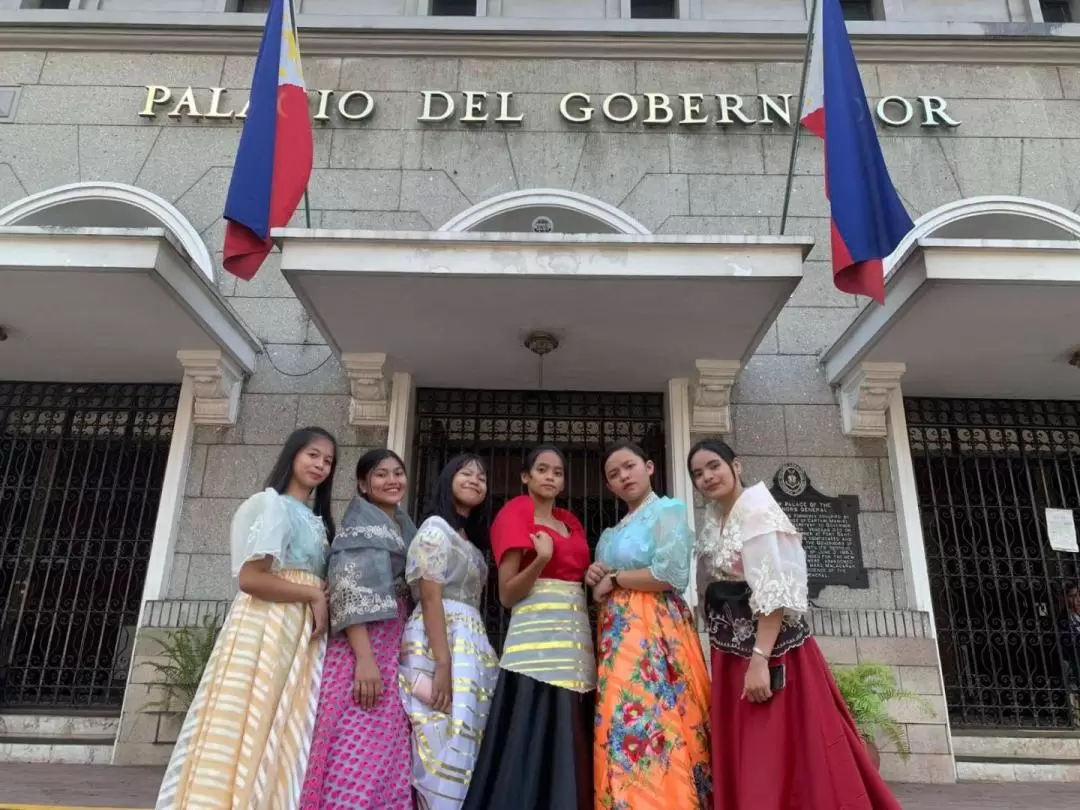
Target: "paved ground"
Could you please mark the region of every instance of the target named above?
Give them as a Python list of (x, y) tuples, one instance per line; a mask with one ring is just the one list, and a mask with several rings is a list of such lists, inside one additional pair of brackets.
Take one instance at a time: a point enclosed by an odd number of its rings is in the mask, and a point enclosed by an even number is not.
[[(161, 775), (161, 768), (6, 764), (0, 763), (0, 810), (22, 810), (26, 808), (110, 808), (144, 810), (152, 807)], [(906, 810), (999, 810), (1018, 808), (1025, 810), (1063, 810), (1080, 806), (1080, 787), (1076, 784), (1041, 784), (1019, 785), (964, 784), (953, 786), (929, 786), (895, 785), (895, 790)]]

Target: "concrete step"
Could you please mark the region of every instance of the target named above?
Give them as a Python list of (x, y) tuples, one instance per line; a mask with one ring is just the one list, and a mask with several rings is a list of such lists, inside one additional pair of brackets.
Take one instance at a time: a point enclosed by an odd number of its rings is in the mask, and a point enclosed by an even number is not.
[(1007, 759), (1064, 761), (1080, 763), (1080, 734), (1064, 734), (1051, 732), (1040, 734), (1034, 732), (1023, 734), (970, 734), (954, 731), (953, 736), (954, 752), (957, 758), (974, 759)]
[(37, 737), (52, 739), (57, 738), (86, 738), (110, 742), (114, 740), (119, 728), (119, 717), (114, 715), (106, 716), (92, 715), (58, 714), (0, 713), (0, 736)]
[(94, 765), (111, 763), (114, 745), (90, 743), (84, 740), (74, 739), (60, 743), (52, 743), (36, 738), (0, 737), (0, 763), (52, 763)]
[(956, 763), (957, 780), (961, 782), (993, 782), (1002, 783), (1025, 782), (1057, 782), (1080, 783), (1080, 763), (1074, 763), (1045, 760), (1026, 761), (1009, 759), (1001, 760), (980, 760), (970, 761), (957, 758)]
[(119, 725), (119, 718), (114, 716), (7, 713), (0, 715), (0, 762), (33, 763), (106, 764), (111, 762), (113, 747)]
[(958, 780), (974, 782), (1080, 782), (1080, 734), (1055, 732), (1011, 732), (992, 734), (955, 731), (953, 741)]

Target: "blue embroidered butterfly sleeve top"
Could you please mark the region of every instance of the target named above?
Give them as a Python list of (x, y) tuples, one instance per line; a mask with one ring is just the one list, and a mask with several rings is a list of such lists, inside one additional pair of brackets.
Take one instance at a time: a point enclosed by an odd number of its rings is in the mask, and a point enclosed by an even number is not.
[(637, 509), (615, 527), (604, 531), (596, 549), (596, 560), (615, 570), (631, 570), (647, 568), (657, 580), (669, 583), (678, 592), (685, 590), (689, 582), (694, 540), (686, 518), (686, 505), (680, 500), (664, 497), (657, 497)]

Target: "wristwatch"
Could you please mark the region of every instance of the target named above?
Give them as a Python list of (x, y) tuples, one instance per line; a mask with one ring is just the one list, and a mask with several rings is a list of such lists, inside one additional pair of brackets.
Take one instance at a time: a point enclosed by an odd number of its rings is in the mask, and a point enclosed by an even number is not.
[(620, 587), (618, 580), (619, 571), (615, 570), (610, 572), (609, 574), (613, 587)]

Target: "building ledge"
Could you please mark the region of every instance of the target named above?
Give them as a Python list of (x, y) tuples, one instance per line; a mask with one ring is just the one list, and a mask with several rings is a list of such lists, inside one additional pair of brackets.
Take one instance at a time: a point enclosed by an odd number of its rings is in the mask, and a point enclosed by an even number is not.
[[(843, 390), (845, 408), (856, 401), (858, 390), (882, 393), (889, 384), (900, 384), (905, 395), (968, 398), (1070, 399), (1080, 398), (1080, 370), (1069, 367), (1078, 348), (1074, 314), (1080, 311), (1080, 281), (1075, 270), (1080, 259), (1080, 240), (920, 238), (905, 252), (887, 277), (886, 305), (869, 304), (822, 357), (828, 381)], [(882, 417), (886, 405), (874, 408)]]
[[(571, 58), (740, 61), (759, 60), (799, 61), (803, 56), (807, 24), (802, 21), (766, 21), (517, 19), (496, 17), (395, 17), (302, 14), (297, 17), (305, 56), (401, 56), (515, 58)], [(254, 54), (258, 48), (264, 18), (257, 14), (19, 10), (0, 13), (0, 49)], [(1080, 64), (1080, 24), (874, 21), (848, 23), (858, 58), (871, 61), (1021, 64)]]
[[(722, 427), (723, 399), (740, 367), (753, 353), (802, 276), (802, 263), (813, 241), (802, 237), (718, 237), (627, 234), (525, 234), (473, 232), (387, 232), (284, 229), (273, 231), (282, 248), (282, 271), (329, 345), (340, 355), (353, 383), (354, 420), (386, 419), (385, 382), (390, 372), (407, 372), (422, 386), (529, 388), (536, 384), (540, 367), (524, 342), (536, 330), (554, 336), (558, 349), (543, 359), (543, 387), (568, 390), (663, 390), (670, 378), (689, 377), (696, 370), (703, 403)], [(356, 301), (379, 301), (363, 318), (356, 318)]]
[[(247, 326), (239, 319), (171, 232), (163, 228), (82, 228), (38, 226), (4, 226), (0, 230), (0, 318), (10, 334), (0, 355), (0, 379), (35, 380), (69, 379), (90, 382), (160, 382), (176, 380), (196, 366), (207, 381), (204, 390), (234, 387), (242, 375), (253, 371), (261, 345)], [(65, 318), (55, 318), (55, 312), (65, 312)]]

